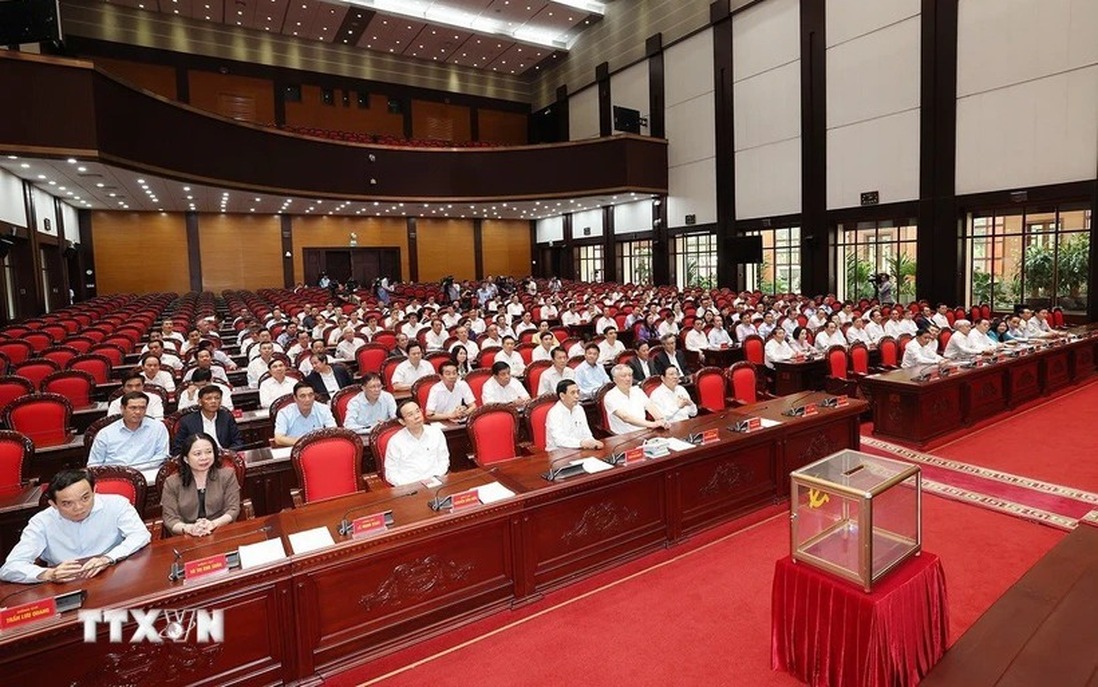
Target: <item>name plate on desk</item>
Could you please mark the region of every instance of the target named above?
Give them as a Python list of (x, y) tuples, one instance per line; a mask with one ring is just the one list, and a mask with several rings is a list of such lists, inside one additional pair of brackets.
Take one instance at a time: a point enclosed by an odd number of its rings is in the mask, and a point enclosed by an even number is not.
[(386, 531), (393, 521), (392, 511), (384, 511), (356, 518), (352, 523), (352, 537), (364, 537)]
[(740, 433), (749, 433), (762, 428), (761, 418), (757, 417), (749, 417), (735, 423), (732, 427), (733, 431)]
[(696, 445), (702, 445), (714, 442), (719, 440), (719, 430), (715, 428), (711, 429), (708, 429), (701, 432), (691, 434), (688, 439), (689, 442)]
[(0, 609), (0, 632), (9, 630), (26, 625), (47, 620), (58, 615), (57, 605), (54, 597), (26, 603), (8, 608)]
[(234, 419), (239, 419), (243, 417), (243, 410), (239, 408), (233, 408), (231, 413)]
[(819, 412), (815, 404), (809, 404), (795, 407), (783, 412), (783, 415), (791, 417), (799, 417), (814, 416)]
[(481, 504), (478, 491), (475, 488), (452, 495), (451, 499), (450, 510), (455, 511)]
[(226, 554), (217, 554), (192, 561), (184, 562), (184, 579), (191, 580), (228, 572), (230, 568), (228, 558)]
[(818, 407), (837, 408), (845, 407), (849, 405), (849, 400), (847, 395), (837, 395), (822, 400), (818, 403)]

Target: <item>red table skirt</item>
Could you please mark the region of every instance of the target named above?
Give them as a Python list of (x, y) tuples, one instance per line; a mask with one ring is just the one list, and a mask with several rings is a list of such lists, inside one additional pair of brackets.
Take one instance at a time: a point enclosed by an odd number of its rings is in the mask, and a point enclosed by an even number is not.
[(947, 594), (943, 568), (937, 555), (924, 552), (888, 574), (869, 595), (855, 585), (830, 576), (804, 564), (794, 564), (790, 556), (777, 561), (773, 586), (772, 615), (772, 669), (782, 670), (813, 686), (915, 685), (943, 656), (948, 640)]

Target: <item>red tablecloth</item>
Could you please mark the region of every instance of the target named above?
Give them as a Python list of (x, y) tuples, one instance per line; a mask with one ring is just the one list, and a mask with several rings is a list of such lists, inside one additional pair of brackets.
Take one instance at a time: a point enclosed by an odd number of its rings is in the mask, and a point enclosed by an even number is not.
[(786, 557), (776, 562), (772, 607), (772, 669), (785, 671), (814, 687), (915, 685), (942, 657), (948, 642), (948, 615), (944, 572), (938, 556), (923, 551), (886, 576), (869, 595), (856, 586)]

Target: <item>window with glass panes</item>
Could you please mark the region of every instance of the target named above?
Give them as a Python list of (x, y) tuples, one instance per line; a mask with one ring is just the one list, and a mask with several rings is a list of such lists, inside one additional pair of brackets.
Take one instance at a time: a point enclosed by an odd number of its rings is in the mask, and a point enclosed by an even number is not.
[(704, 233), (677, 236), (672, 243), (674, 279), (679, 288), (693, 287), (712, 288), (717, 287), (717, 242), (715, 234)]
[(585, 282), (597, 282), (602, 280), (604, 267), (603, 258), (603, 248), (601, 244), (593, 245), (579, 246), (575, 248), (575, 269), (578, 280)]
[(644, 284), (651, 284), (652, 278), (653, 257), (652, 252), (652, 241), (648, 240), (620, 242), (616, 244), (619, 281), (623, 283)]
[(752, 291), (757, 290), (767, 294), (792, 293), (800, 293), (801, 286), (800, 257), (801, 244), (799, 227), (784, 227), (763, 229), (745, 233), (750, 236), (762, 236), (763, 260), (761, 264), (749, 264), (745, 266), (746, 288)]
[(965, 229), (966, 289), (969, 304), (988, 304), (995, 312), (1011, 312), (1016, 304), (1025, 303), (1032, 307), (1062, 307), (1065, 312), (1082, 313), (1087, 310), (1090, 234), (1092, 223), (1092, 210), (1088, 204), (1065, 204), (1060, 206), (1021, 208), (973, 213), (968, 216)]
[(887, 274), (891, 285), (891, 301), (905, 303), (915, 300), (916, 286), (916, 247), (917, 223), (915, 219), (860, 222), (840, 224), (838, 228), (837, 258), (838, 262), (838, 297), (844, 300), (855, 300), (875, 298), (879, 294), (873, 279)]

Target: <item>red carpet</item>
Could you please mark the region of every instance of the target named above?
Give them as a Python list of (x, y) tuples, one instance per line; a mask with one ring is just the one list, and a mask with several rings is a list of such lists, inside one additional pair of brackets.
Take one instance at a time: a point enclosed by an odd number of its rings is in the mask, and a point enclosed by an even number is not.
[[(421, 686), (439, 681), (474, 682), (480, 685), (794, 685), (793, 678), (769, 671), (770, 595), (774, 561), (788, 553), (788, 519), (782, 513), (750, 529), (731, 534), (726, 527), (666, 552), (660, 552), (561, 591), (522, 611), (500, 613), (483, 621), (327, 680), (326, 685), (360, 685), (377, 677), (376, 684)], [(924, 499), (924, 547), (943, 558), (949, 589), (951, 636), (954, 640), (1011, 584), (1062, 536), (1061, 532), (978, 508), (929, 496)]]

